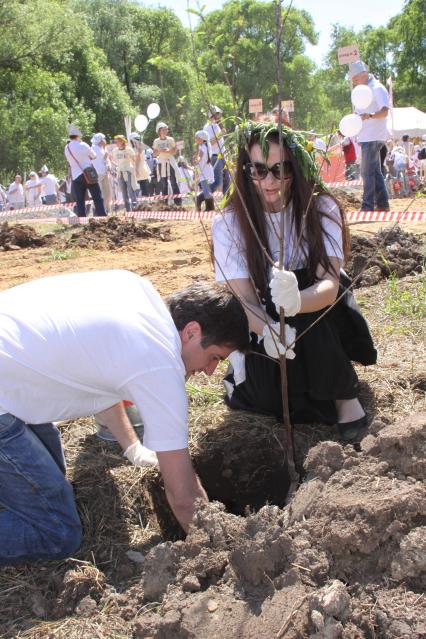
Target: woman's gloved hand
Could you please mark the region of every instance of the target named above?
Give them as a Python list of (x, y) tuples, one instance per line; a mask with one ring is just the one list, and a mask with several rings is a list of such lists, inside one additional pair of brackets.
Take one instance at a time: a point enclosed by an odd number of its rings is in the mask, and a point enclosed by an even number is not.
[(286, 347), (280, 341), (280, 323), (278, 323), (266, 324), (263, 331), (263, 336), (264, 340), (263, 342), (265, 351), (271, 358), (279, 359), (279, 355), (285, 355), (287, 359), (294, 359), (296, 355), (293, 349), (296, 336), (296, 329), (285, 324), (285, 337)]
[(137, 466), (143, 467), (147, 467), (158, 466), (158, 461), (156, 453), (143, 446), (141, 442), (138, 441), (128, 447), (124, 452), (124, 456), (133, 464)]
[(272, 272), (272, 277), (270, 284), (271, 296), (277, 310), (278, 314), (281, 306), (283, 309), (286, 317), (290, 317), (295, 315), (300, 311), (301, 305), (301, 299), (297, 279), (293, 272), (273, 267)]

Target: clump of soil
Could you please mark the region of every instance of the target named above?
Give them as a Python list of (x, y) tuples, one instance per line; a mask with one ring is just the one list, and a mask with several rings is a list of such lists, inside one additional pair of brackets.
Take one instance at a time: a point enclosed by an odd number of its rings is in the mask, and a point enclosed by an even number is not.
[(146, 203), (142, 202), (137, 205), (136, 210), (139, 211), (181, 211), (186, 210), (182, 206), (173, 204), (169, 205), (166, 200), (157, 201)]
[(137, 222), (133, 220), (123, 220), (117, 217), (109, 217), (106, 219), (96, 219), (90, 218), (87, 225), (82, 226), (73, 232), (66, 245), (67, 248), (76, 247), (84, 248), (115, 249), (129, 244), (138, 239), (156, 238), (165, 241), (171, 241), (170, 227), (164, 225), (160, 223), (154, 224), (149, 224), (142, 222)]
[(370, 286), (392, 275), (400, 278), (410, 274), (421, 272), (424, 262), (424, 257), (422, 247), (423, 241), (411, 233), (404, 231), (397, 225), (394, 229), (383, 229), (371, 236), (352, 236), (351, 241), (351, 253), (345, 268), (352, 278), (356, 277), (362, 272), (362, 276), (355, 282), (355, 287)]
[(23, 248), (46, 246), (51, 242), (54, 237), (53, 233), (42, 235), (35, 230), (32, 226), (23, 224), (15, 224), (11, 225), (6, 221), (0, 224), (0, 248), (4, 250), (15, 250)]
[(361, 201), (362, 191), (359, 191), (359, 194), (347, 189), (339, 188), (336, 187), (328, 189), (331, 194), (336, 198), (344, 211), (359, 210), (361, 205)]

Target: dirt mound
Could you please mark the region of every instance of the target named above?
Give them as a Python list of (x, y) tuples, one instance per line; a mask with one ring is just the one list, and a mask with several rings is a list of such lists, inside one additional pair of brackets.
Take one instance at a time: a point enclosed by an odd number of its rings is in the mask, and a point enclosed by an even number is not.
[(123, 220), (117, 217), (109, 217), (105, 219), (97, 219), (89, 218), (88, 224), (80, 227), (73, 232), (66, 245), (67, 248), (75, 247), (105, 249), (105, 248), (114, 249), (126, 246), (139, 239), (157, 238), (163, 241), (171, 241), (170, 228), (161, 223), (153, 224), (148, 224), (144, 222), (137, 222), (133, 220)]
[(15, 224), (11, 225), (6, 221), (0, 224), (0, 248), (3, 250), (16, 250), (22, 248), (45, 246), (49, 244), (54, 236), (53, 232), (43, 235), (39, 234), (33, 227), (23, 224)]
[(330, 188), (329, 191), (338, 201), (344, 211), (359, 210), (361, 206), (362, 192), (360, 189), (359, 193), (352, 190), (340, 188)]
[[(216, 639), (221, 636), (237, 639), (281, 638), (344, 639), (421, 639), (426, 634), (426, 601), (423, 593), (426, 580), (426, 414), (418, 414), (388, 426), (374, 422), (359, 451), (328, 441), (322, 442), (310, 450), (304, 463), (306, 478), (289, 506), (267, 505), (244, 517), (227, 512), (222, 502), (200, 503), (186, 540), (158, 542), (150, 549), (135, 545), (122, 563), (127, 572), (127, 579), (114, 586), (104, 573), (87, 564), (67, 571), (56, 582), (54, 595), (46, 602), (34, 595), (30, 604), (34, 613), (56, 618), (73, 613), (66, 621), (35, 629), (30, 637), (85, 638), (108, 635), (116, 627), (124, 637), (163, 639)], [(209, 471), (217, 478), (223, 473), (223, 465)], [(229, 441), (222, 443), (225, 458)]]
[(351, 241), (351, 249), (350, 256), (345, 268), (351, 277), (355, 277), (368, 265), (354, 287), (374, 285), (381, 280), (393, 275), (399, 278), (412, 273), (421, 272), (424, 261), (424, 256), (422, 248), (423, 243), (421, 239), (397, 226), (391, 230), (383, 229), (369, 237), (365, 236), (352, 236)]

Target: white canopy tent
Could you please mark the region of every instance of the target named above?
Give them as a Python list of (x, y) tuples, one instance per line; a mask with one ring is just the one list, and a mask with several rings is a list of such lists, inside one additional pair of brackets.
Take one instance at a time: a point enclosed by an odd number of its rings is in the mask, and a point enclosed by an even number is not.
[(400, 108), (393, 108), (393, 109), (389, 117), (388, 126), (390, 131), (393, 135), (393, 137), (400, 138), (407, 133), (411, 137), (417, 137), (426, 134), (426, 113), (425, 113), (414, 107), (402, 107)]

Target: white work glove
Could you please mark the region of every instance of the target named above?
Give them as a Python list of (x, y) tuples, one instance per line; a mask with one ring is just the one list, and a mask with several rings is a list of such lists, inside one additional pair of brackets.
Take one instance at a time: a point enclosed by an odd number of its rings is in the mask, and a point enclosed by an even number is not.
[(300, 291), (299, 291), (297, 279), (293, 272), (273, 267), (272, 272), (272, 277), (270, 284), (271, 296), (277, 310), (278, 314), (281, 306), (284, 310), (285, 316), (290, 317), (295, 315), (300, 311), (301, 305)]
[(133, 464), (137, 466), (143, 467), (147, 467), (158, 466), (158, 461), (156, 453), (143, 446), (139, 440), (128, 447), (124, 452), (124, 456)]
[(263, 331), (263, 342), (265, 351), (270, 357), (278, 359), (280, 355), (285, 355), (287, 359), (294, 359), (296, 355), (293, 349), (296, 336), (296, 329), (285, 324), (285, 337), (286, 347), (280, 341), (280, 322), (269, 324), (271, 325), (266, 324)]

